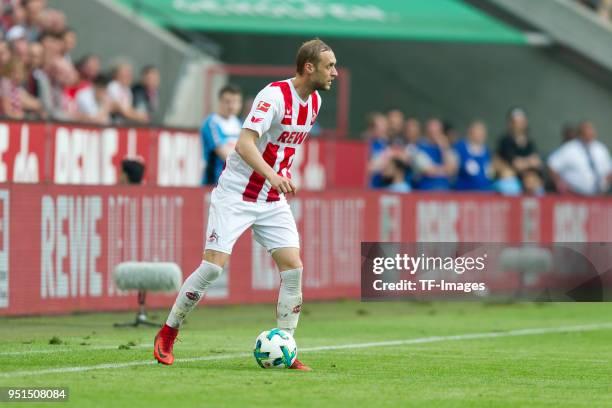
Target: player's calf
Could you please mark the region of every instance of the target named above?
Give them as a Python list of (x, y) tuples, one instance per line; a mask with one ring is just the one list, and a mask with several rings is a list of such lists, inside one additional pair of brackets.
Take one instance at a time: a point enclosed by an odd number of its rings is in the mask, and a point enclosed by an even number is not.
[(214, 264), (203, 260), (199, 267), (186, 279), (181, 288), (167, 320), (166, 324), (173, 328), (179, 328), (188, 313), (192, 311), (198, 303), (204, 294), (206, 290), (221, 274), (223, 270), (220, 266)]
[(154, 356), (159, 362), (170, 366), (174, 362), (173, 347), (180, 326), (189, 312), (193, 310), (203, 296), (206, 290), (222, 273), (222, 268), (218, 265), (203, 260), (199, 267), (186, 279), (181, 288), (170, 313), (164, 326), (158, 333), (155, 338), (154, 345)]
[(280, 248), (272, 251), (272, 255), (280, 271), (280, 277), (281, 281), (280, 286), (277, 307), (277, 327), (287, 331), (293, 334), (297, 326), (302, 305), (302, 294), (301, 281), (303, 268), (299, 253), (299, 248), (286, 247), (288, 248)]
[(293, 334), (297, 326), (302, 306), (302, 293), (301, 284), (302, 268), (297, 268), (280, 272), (281, 281), (280, 286), (277, 307), (277, 327), (287, 331)]

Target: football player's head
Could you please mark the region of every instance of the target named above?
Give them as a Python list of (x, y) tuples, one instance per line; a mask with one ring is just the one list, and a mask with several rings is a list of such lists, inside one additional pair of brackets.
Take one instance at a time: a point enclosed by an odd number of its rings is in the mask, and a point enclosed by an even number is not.
[(338, 75), (336, 67), (336, 59), (334, 53), (330, 47), (318, 38), (305, 42), (299, 49), (296, 58), (296, 69), (297, 75), (302, 76), (311, 84), (313, 89), (318, 90), (329, 90), (333, 81)]

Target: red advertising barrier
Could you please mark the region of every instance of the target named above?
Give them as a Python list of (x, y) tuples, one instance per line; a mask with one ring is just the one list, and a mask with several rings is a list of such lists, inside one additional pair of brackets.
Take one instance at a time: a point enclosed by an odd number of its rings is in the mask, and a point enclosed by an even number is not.
[[(0, 184), (0, 315), (20, 315), (133, 309), (136, 294), (119, 291), (113, 284), (112, 271), (122, 261), (171, 261), (179, 264), (185, 277), (199, 264), (203, 246), (210, 189), (114, 186), (81, 186)], [(290, 201), (300, 232), (305, 269), (303, 286), (305, 300), (358, 297), (360, 292), (360, 242), (365, 241), (417, 241), (441, 242), (458, 241), (489, 242), (612, 241), (612, 199), (506, 198), (488, 195), (418, 194), (403, 195), (348, 190), (321, 193), (303, 192)], [(278, 276), (269, 254), (247, 232), (238, 242), (226, 271), (209, 291), (205, 303), (247, 303), (276, 301)], [(166, 307), (172, 305), (174, 294), (159, 294), (148, 297), (148, 304), (153, 307)]]
[(47, 125), (40, 123), (0, 122), (0, 182), (5, 182), (10, 181), (24, 183), (29, 183), (41, 181), (45, 178), (45, 174), (47, 162)]
[[(0, 121), (0, 182), (49, 182), (57, 184), (112, 185), (117, 184), (121, 173), (120, 163), (124, 159), (138, 156), (144, 159), (146, 166), (145, 183), (162, 186), (200, 186), (205, 165), (198, 130), (183, 130), (155, 128), (99, 127), (87, 125), (52, 123)], [(306, 190), (318, 191), (328, 188), (361, 188), (365, 186), (366, 178), (367, 147), (364, 143), (346, 141), (338, 142), (312, 139), (295, 157), (291, 173), (299, 187)]]

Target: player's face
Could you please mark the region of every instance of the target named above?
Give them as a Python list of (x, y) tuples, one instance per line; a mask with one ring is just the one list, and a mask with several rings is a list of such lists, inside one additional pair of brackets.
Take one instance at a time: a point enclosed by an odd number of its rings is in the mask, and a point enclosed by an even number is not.
[(315, 90), (329, 90), (334, 80), (338, 75), (336, 67), (336, 59), (334, 53), (331, 51), (326, 51), (321, 53), (319, 62), (316, 66), (312, 75), (312, 80)]
[(221, 96), (219, 103), (219, 114), (226, 117), (237, 115), (241, 112), (242, 108), (242, 96), (239, 94), (227, 92)]

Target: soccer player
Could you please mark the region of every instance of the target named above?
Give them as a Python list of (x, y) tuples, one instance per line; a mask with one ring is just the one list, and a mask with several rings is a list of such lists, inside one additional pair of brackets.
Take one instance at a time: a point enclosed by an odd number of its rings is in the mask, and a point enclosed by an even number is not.
[(202, 142), (206, 167), (204, 175), (203, 184), (208, 185), (216, 185), (227, 158), (234, 149), (239, 137), (241, 129), (241, 124), (237, 116), (242, 108), (242, 94), (239, 88), (233, 85), (225, 85), (219, 92), (219, 105), (216, 113), (209, 115), (204, 122), (201, 129)]
[[(259, 92), (244, 123), (235, 150), (229, 156), (216, 188), (212, 191), (207, 230), (207, 239), (202, 263), (184, 282), (165, 324), (155, 337), (154, 356), (161, 363), (169, 365), (173, 363), (173, 346), (181, 323), (202, 297), (209, 286), (219, 277), (236, 241), (251, 226), (254, 238), (267, 249), (278, 266), (281, 280), (277, 306), (277, 326), (293, 334), (297, 326), (302, 303), (301, 277), (303, 269), (299, 251), (299, 237), (294, 219), (284, 195), (288, 193), (296, 194), (296, 187), (291, 179), (290, 168), (296, 151), (304, 142), (318, 115), (322, 103), (318, 90), (329, 90), (337, 74), (335, 56), (331, 48), (317, 38), (302, 44), (297, 53), (295, 77), (270, 84)], [(291, 368), (310, 371), (309, 367), (296, 360)]]

